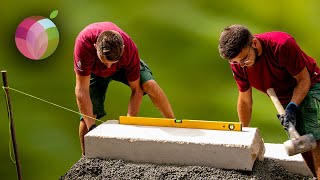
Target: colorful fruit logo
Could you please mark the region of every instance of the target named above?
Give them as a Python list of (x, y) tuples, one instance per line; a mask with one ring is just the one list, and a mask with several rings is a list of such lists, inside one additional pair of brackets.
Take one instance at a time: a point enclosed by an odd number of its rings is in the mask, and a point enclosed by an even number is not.
[(24, 56), (30, 59), (35, 60), (40, 60), (46, 58), (52, 54), (56, 49), (59, 43), (59, 32), (55, 24), (50, 20), (56, 17), (59, 11), (55, 10), (50, 15), (50, 19), (40, 16), (32, 16), (25, 19), (20, 23), (16, 31), (15, 36), (15, 42), (18, 49)]

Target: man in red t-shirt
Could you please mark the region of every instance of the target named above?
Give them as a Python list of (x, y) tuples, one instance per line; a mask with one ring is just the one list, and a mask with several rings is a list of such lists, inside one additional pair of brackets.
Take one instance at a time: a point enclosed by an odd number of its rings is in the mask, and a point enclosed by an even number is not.
[(101, 22), (91, 24), (84, 28), (79, 34), (76, 39), (74, 51), (74, 69), (76, 76), (76, 86), (75, 91), (77, 102), (80, 112), (84, 115), (81, 119), (79, 129), (79, 134), (82, 152), (83, 156), (85, 154), (84, 143), (84, 135), (89, 131), (96, 127), (94, 118), (100, 118), (107, 114), (104, 109), (105, 96), (108, 85), (111, 80), (115, 80), (123, 83), (127, 85), (131, 88), (131, 95), (128, 107), (127, 116), (136, 116), (139, 111), (143, 95), (148, 94), (153, 103), (161, 112), (165, 118), (174, 118), (174, 114), (167, 98), (162, 90), (153, 78), (152, 73), (148, 66), (139, 58), (137, 47), (132, 40), (127, 34), (114, 24), (110, 22)]
[(295, 124), (297, 131), (302, 135), (310, 133), (313, 134), (317, 141), (317, 148), (308, 152), (302, 153), (304, 160), (314, 175), (320, 178), (320, 83), (320, 71), (315, 60), (304, 53), (297, 44), (293, 37), (284, 32), (270, 32), (254, 35), (245, 27), (241, 25), (231, 25), (223, 30), (220, 36), (219, 43), (219, 52), (221, 56), (229, 61), (239, 92), (237, 108), (239, 119), (244, 127), (249, 126), (252, 112), (252, 86), (265, 94), (268, 88), (274, 88), (274, 89), (281, 103), (285, 108), (286, 115), (278, 117), (282, 121), (282, 125), (287, 129), (289, 121)]

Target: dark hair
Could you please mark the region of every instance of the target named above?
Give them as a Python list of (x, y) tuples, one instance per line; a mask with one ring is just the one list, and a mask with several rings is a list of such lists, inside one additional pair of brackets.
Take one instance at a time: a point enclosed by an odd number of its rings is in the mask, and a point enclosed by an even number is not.
[(225, 28), (220, 35), (219, 42), (219, 47), (218, 47), (220, 55), (222, 58), (230, 60), (238, 55), (244, 47), (247, 47), (250, 43), (252, 41), (253, 37), (251, 33), (245, 26), (235, 24), (237, 25), (232, 25)]
[(97, 39), (96, 45), (98, 53), (104, 56), (107, 60), (111, 61), (115, 61), (119, 60), (122, 54), (123, 50), (123, 40), (121, 36), (118, 32), (110, 30), (106, 31), (105, 31), (100, 34)]

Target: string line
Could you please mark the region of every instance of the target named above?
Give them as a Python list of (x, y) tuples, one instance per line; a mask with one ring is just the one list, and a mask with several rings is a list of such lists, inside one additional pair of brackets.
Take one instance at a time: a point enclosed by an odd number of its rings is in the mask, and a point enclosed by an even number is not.
[(12, 90), (14, 91), (30, 97), (41, 101), (49, 104), (53, 105), (62, 109), (64, 109), (71, 112), (81, 115), (81, 116), (89, 118), (103, 123), (104, 121), (88, 116), (77, 111), (75, 111), (73, 110), (62, 106), (51, 102), (40, 98), (24, 92), (18, 90), (10, 87), (5, 87), (3, 86), (4, 91), (6, 89)]
[(104, 121), (94, 118), (73, 110), (62, 106), (46, 100), (40, 98), (24, 92), (18, 90), (13, 88), (7, 87), (2, 86), (3, 89), (5, 93), (6, 103), (8, 115), (9, 121), (9, 152), (11, 161), (15, 164), (17, 164), (16, 163), (13, 157), (12, 153), (12, 149), (13, 143), (11, 138), (10, 137), (12, 136), (11, 129), (11, 116), (10, 112), (9, 105), (8, 95), (6, 89), (8, 89), (19, 93), (27, 96), (41, 101), (55, 106), (62, 109), (75, 113), (84, 117), (86, 117), (103, 123)]

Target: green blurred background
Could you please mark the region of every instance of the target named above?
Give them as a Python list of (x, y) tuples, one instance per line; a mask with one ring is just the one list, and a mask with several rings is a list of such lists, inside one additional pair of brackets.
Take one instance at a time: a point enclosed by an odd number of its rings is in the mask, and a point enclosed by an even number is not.
[[(319, 61), (320, 53), (318, 46), (320, 40), (319, 9), (320, 1), (314, 0), (301, 1), (291, 0), (272, 0), (264, 1), (242, 0), (217, 1), (209, 0), (164, 0), (147, 1), (139, 0), (131, 1), (127, 0), (101, 1), (45, 1), (41, 0), (25, 1), (11, 1), (2, 2), (0, 17), (1, 26), (0, 31), (0, 69), (8, 71), (9, 86), (77, 111), (74, 93), (75, 77), (73, 70), (73, 49), (76, 36), (84, 27), (91, 23), (101, 21), (112, 21), (129, 34), (138, 46), (140, 57), (146, 61), (151, 68), (156, 79), (166, 93), (171, 103), (177, 118), (210, 120), (219, 121), (238, 121), (236, 110), (236, 106), (238, 91), (227, 62), (221, 59), (217, 50), (219, 34), (224, 27), (233, 24), (244, 24), (254, 33), (258, 33), (275, 30), (286, 31), (292, 34), (305, 52)], [(71, 166), (79, 160), (81, 156), (78, 134), (78, 115), (15, 92), (10, 91), (22, 169), (23, 179), (57, 179), (69, 170)], [(60, 43), (55, 53), (46, 59), (38, 61), (27, 60), (16, 48), (14, 38), (16, 28), (21, 21), (30, 16), (43, 16), (48, 17), (53, 10), (59, 10), (59, 14), (53, 21), (59, 29), (60, 37)], [(265, 142), (274, 143), (281, 143), (286, 140), (286, 135), (276, 119), (276, 112), (269, 98), (265, 95), (254, 90), (254, 97), (253, 113), (251, 125), (260, 129)], [(5, 103), (4, 92), (0, 92), (0, 179), (17, 179), (15, 165), (10, 159), (8, 143), (9, 139), (8, 121)], [(108, 115), (101, 120), (116, 119), (121, 115), (126, 115), (130, 89), (119, 83), (113, 82), (109, 87), (107, 95), (106, 108)], [(140, 116), (161, 117), (160, 113), (155, 109), (150, 99), (146, 96), (141, 107)]]

